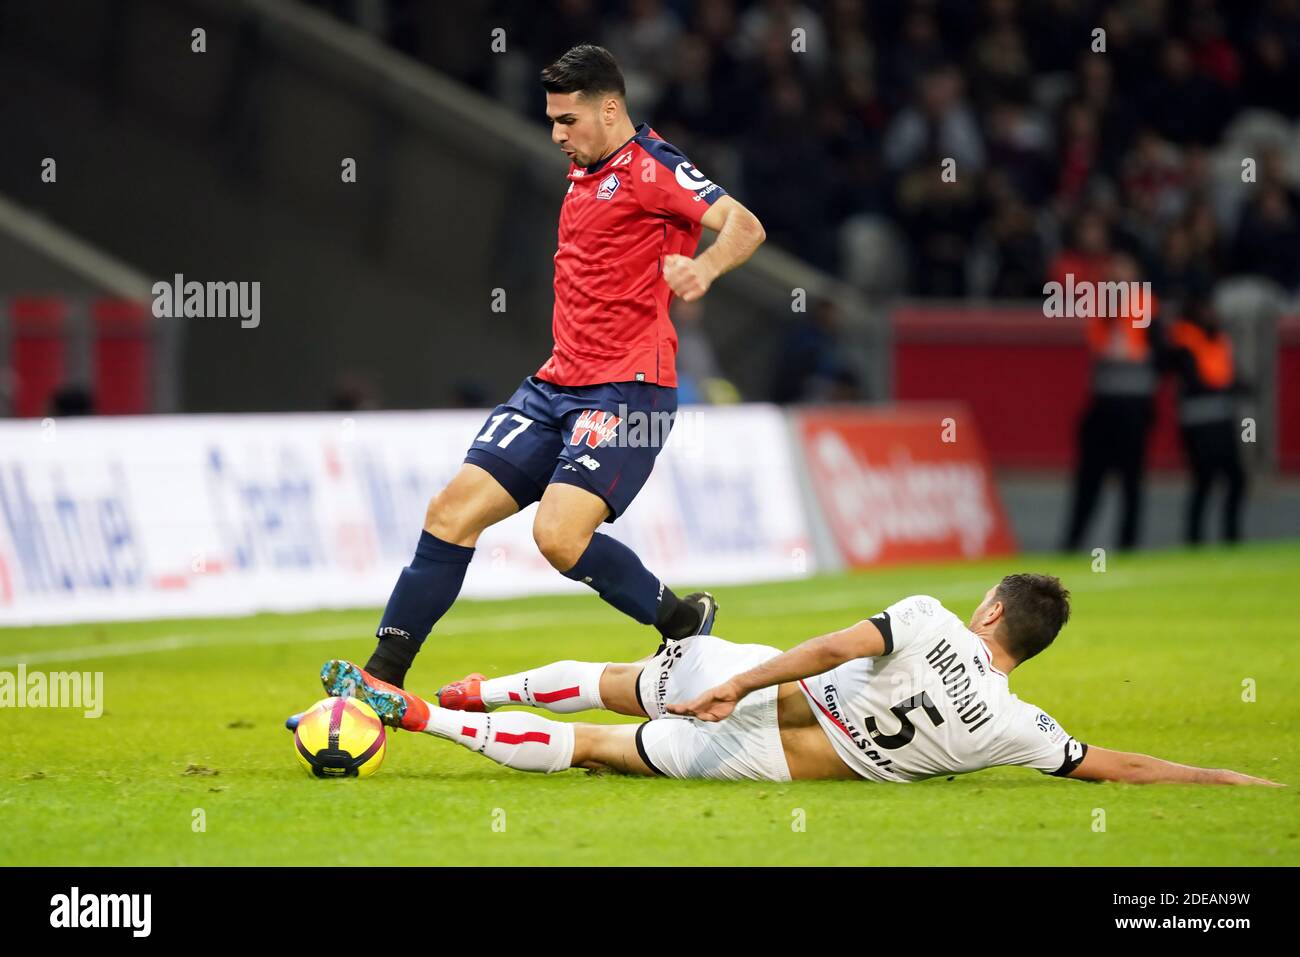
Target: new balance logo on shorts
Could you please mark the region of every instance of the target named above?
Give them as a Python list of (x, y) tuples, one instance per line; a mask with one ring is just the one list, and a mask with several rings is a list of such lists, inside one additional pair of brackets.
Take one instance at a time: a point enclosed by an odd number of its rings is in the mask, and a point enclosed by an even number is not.
[(593, 471), (600, 468), (600, 463), (591, 457), (590, 455), (585, 454), (574, 460), (578, 463)]
[(573, 429), (569, 445), (578, 445), (584, 442), (593, 449), (613, 440), (617, 434), (617, 428), (622, 419), (613, 413), (601, 410), (586, 410), (581, 413)]

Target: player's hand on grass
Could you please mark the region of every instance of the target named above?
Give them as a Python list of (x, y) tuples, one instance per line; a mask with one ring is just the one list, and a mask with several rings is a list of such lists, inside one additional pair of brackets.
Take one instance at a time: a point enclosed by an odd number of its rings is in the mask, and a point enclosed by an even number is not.
[(723, 720), (732, 713), (743, 694), (734, 681), (728, 681), (700, 695), (696, 698), (683, 704), (669, 704), (666, 709), (673, 714), (694, 717), (704, 721), (714, 722)]
[(1286, 787), (1285, 784), (1260, 777), (1253, 776), (1227, 769), (1219, 769), (1219, 783), (1233, 785), (1259, 785), (1277, 787)]
[(670, 254), (663, 259), (663, 276), (675, 295), (688, 303), (697, 300), (707, 292), (712, 282), (707, 267), (694, 259), (680, 254)]

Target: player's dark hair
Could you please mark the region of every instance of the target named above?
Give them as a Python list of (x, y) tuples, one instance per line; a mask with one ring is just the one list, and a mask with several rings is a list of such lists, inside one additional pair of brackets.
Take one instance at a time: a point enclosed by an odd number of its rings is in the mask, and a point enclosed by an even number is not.
[(1070, 611), (1069, 593), (1057, 577), (1042, 574), (1023, 573), (1005, 576), (996, 588), (994, 599), (1003, 602), (1007, 641), (1006, 650), (1020, 663), (1033, 657), (1048, 647), (1068, 620)]
[(541, 82), (546, 92), (559, 93), (580, 93), (585, 96), (595, 96), (614, 93), (622, 97), (626, 95), (624, 78), (613, 55), (605, 48), (590, 44), (581, 44), (570, 49), (557, 60), (541, 71)]

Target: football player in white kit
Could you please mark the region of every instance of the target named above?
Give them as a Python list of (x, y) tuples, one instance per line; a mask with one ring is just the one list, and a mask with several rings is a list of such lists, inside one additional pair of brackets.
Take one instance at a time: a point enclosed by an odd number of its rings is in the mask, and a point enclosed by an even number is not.
[[(848, 628), (810, 639), (786, 652), (768, 646), (734, 644), (707, 634), (663, 643), (654, 655), (637, 663), (560, 662), (491, 680), (475, 674), (440, 689), (437, 705), (380, 681), (349, 662), (329, 661), (321, 674), (328, 687), (346, 686), (369, 702), (388, 724), (449, 739), (508, 767), (549, 773), (575, 767), (671, 777), (778, 781), (835, 778), (902, 783), (1003, 765), (1020, 765), (1051, 775), (1098, 781), (1282, 785), (1227, 769), (1208, 769), (1088, 745), (1074, 738), (1047, 713), (1011, 693), (1008, 678), (1013, 669), (1049, 646), (1069, 617), (1069, 595), (1056, 577), (1017, 573), (991, 587), (966, 625), (932, 596), (911, 596)], [(650, 719), (636, 725), (600, 725), (552, 721), (527, 712), (494, 710), (515, 703), (567, 714), (595, 708)]]

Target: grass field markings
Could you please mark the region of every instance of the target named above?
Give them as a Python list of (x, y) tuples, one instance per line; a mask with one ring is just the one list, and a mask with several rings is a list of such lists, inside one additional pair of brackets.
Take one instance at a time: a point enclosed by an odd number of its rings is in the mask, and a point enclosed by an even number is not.
[[(311, 627), (286, 620), (244, 635), (218, 632), (208, 635), (183, 633), (133, 641), (39, 649), (0, 656), (0, 667), (141, 655), (199, 648), (216, 648), (241, 645), (280, 645), (366, 638), (364, 631), (353, 624)], [(864, 615), (873, 610), (866, 605), (875, 590), (891, 588), (892, 582), (870, 582), (860, 588), (792, 595), (786, 598), (729, 603), (726, 619), (769, 618), (775, 614), (799, 615), (817, 612), (861, 609)], [(610, 624), (610, 613), (602, 609), (597, 611), (550, 611), (473, 615), (438, 624), (435, 634), (492, 633), (509, 634), (537, 627)], [(1105, 577), (1080, 578), (1072, 590), (1075, 594), (1155, 586), (1174, 581), (1186, 583), (1187, 568), (1153, 569), (1112, 571)], [(997, 579), (993, 570), (988, 577), (936, 583), (934, 590), (949, 596), (965, 594), (977, 597)], [(1258, 568), (1240, 567), (1240, 575), (1233, 575), (1231, 566), (1215, 563), (1215, 584), (1220, 588), (1228, 577), (1258, 579)], [(1170, 576), (1159, 572), (1177, 572)]]
[[(353, 625), (311, 627), (284, 621), (250, 633), (180, 634), (131, 641), (35, 650), (0, 656), (0, 667), (101, 658), (122, 657), (201, 648), (215, 648), (236, 645), (277, 645), (331, 641), (367, 637), (361, 629)], [(601, 609), (596, 611), (543, 611), (469, 617), (439, 624), (434, 634), (492, 633), (511, 634), (537, 627), (610, 624), (610, 613)], [(732, 619), (769, 618), (776, 614), (800, 615), (815, 612), (862, 608), (864, 615), (868, 613), (861, 590), (803, 596), (780, 601), (752, 602), (727, 613)], [(987, 583), (955, 583), (942, 589), (947, 595), (967, 588), (972, 596), (981, 594)]]
[[(306, 627), (290, 622), (282, 622), (245, 634), (219, 632), (209, 635), (183, 633), (133, 641), (34, 650), (0, 656), (0, 668), (15, 665), (129, 656), (202, 648), (249, 644), (289, 644), (365, 638), (365, 632), (353, 625)], [(439, 624), (434, 634), (493, 633), (511, 634), (538, 627), (610, 624), (610, 612), (598, 608), (594, 611), (543, 611), (467, 617)], [(729, 616), (735, 618), (770, 617), (776, 610), (798, 615), (828, 609), (833, 610), (863, 603), (861, 592), (821, 597), (808, 595), (803, 599), (744, 607)]]
[[(367, 637), (361, 628), (351, 625), (306, 627), (286, 622), (245, 633), (175, 634), (152, 639), (29, 651), (0, 657), (0, 667), (60, 661), (129, 656), (205, 648), (217, 648), (240, 645), (277, 645), (361, 639)], [(436, 633), (443, 634), (476, 631), (520, 631), (526, 625), (539, 625), (539, 619), (551, 617), (555, 624), (583, 623), (577, 614), (540, 613), (502, 616), (498, 619), (474, 619), (446, 623), (439, 626)]]

